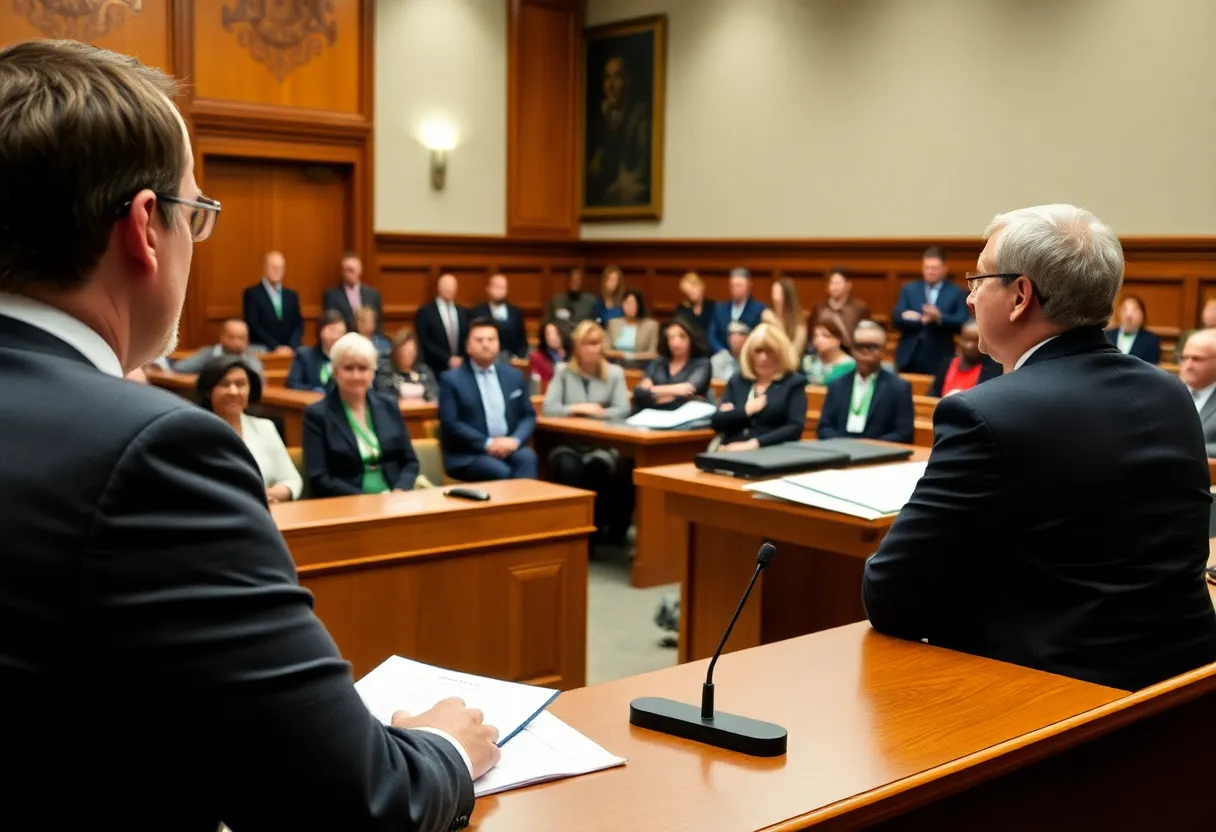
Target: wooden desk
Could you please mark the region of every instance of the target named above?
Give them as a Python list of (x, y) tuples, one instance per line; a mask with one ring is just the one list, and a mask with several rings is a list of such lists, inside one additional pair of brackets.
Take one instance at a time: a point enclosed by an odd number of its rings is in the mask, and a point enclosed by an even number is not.
[(588, 536), (594, 531), (592, 493), (529, 480), (479, 483), (493, 498), (485, 504), (448, 498), (438, 488), (398, 494), (366, 495), (276, 504), (270, 510), (294, 558), (302, 584), (316, 596), (316, 610), (358, 678), (393, 654), (474, 673), (568, 689), (584, 684), (585, 672)]
[[(709, 429), (682, 431), (650, 431), (578, 417), (557, 418), (538, 416), (533, 442), (543, 467), (550, 451), (560, 444), (586, 445), (616, 449), (622, 458), (630, 460), (636, 469), (679, 462), (691, 462), (695, 455), (705, 450), (715, 433)], [(639, 491), (636, 507), (637, 536), (630, 580), (634, 586), (644, 587), (674, 582), (680, 578), (680, 564), (665, 553), (673, 542), (666, 537), (675, 531), (653, 514), (662, 507)]]
[[(870, 521), (776, 500), (758, 498), (743, 489), (747, 481), (698, 471), (691, 463), (635, 470), (634, 475), (640, 498), (652, 507), (644, 522), (662, 522), (667, 567), (681, 570), (680, 662), (711, 656), (755, 567), (754, 555), (766, 539), (776, 543), (778, 551), (739, 618), (726, 650), (737, 650), (862, 620), (861, 577), (865, 558), (875, 550), (895, 518)], [(638, 534), (659, 535), (639, 518)], [(928, 449), (916, 448), (912, 460), (928, 459)]]
[(1216, 821), (1208, 768), (1200, 764), (1216, 739), (1216, 722), (1209, 717), (1216, 691), (1216, 665), (1133, 695), (1009, 664), (881, 636), (861, 623), (730, 655), (718, 665), (715, 676), (718, 706), (725, 711), (773, 720), (789, 730), (788, 755), (771, 759), (752, 758), (660, 735), (628, 725), (628, 702), (644, 694), (697, 702), (706, 662), (697, 662), (560, 695), (550, 710), (611, 752), (629, 758), (624, 767), (479, 800), (473, 826), (485, 832), (531, 832), (538, 829), (616, 830), (785, 831), (814, 827), (943, 830), (1212, 829)]

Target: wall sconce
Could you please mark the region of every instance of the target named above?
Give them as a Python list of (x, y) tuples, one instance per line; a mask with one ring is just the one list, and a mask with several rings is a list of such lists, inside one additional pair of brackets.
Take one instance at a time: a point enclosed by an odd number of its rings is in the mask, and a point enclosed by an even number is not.
[(433, 190), (442, 190), (445, 185), (448, 154), (456, 145), (456, 131), (452, 125), (444, 121), (432, 119), (423, 123), (419, 132), (419, 140), (430, 152), (430, 181)]

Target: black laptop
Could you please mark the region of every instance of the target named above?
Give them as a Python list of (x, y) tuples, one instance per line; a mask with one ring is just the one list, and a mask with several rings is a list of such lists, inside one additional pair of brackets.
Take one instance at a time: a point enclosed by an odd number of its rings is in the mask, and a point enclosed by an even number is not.
[(803, 443), (794, 442), (746, 451), (727, 452), (723, 451), (699, 453), (693, 461), (699, 470), (750, 479), (773, 478), (825, 468), (841, 467), (849, 464), (849, 455), (843, 450), (820, 447), (815, 443)]
[(877, 444), (860, 440), (844, 438), (833, 438), (821, 440), (809, 440), (798, 443), (803, 447), (835, 450), (847, 455), (848, 460), (844, 465), (874, 464), (907, 460), (912, 455), (913, 450), (905, 447)]

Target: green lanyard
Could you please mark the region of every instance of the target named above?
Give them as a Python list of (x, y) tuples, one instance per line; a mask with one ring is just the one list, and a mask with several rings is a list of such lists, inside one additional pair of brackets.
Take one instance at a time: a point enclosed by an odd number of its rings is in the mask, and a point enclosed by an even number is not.
[(271, 292), (270, 295), (276, 318), (281, 321), (283, 316), (281, 290)]
[[(852, 399), (850, 405), (850, 415), (859, 416), (867, 414), (870, 408), (874, 387), (877, 380), (873, 379), (867, 384), (862, 385), (859, 378), (854, 383), (852, 394)], [(864, 387), (864, 390), (859, 398), (858, 391), (859, 386)]]
[(343, 407), (350, 425), (355, 435), (361, 458), (366, 465), (378, 465), (381, 458), (381, 447), (374, 430), (369, 430), (359, 423), (347, 404), (343, 401)]

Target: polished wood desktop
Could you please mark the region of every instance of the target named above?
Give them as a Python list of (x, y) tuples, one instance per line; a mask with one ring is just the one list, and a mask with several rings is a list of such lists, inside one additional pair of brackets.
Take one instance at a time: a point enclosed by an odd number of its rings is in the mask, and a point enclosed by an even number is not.
[[(638, 535), (662, 536), (663, 574), (675, 573), (681, 584), (680, 661), (686, 661), (711, 656), (755, 567), (754, 555), (765, 540), (774, 542), (778, 550), (738, 621), (726, 648), (729, 652), (862, 620), (861, 577), (865, 558), (873, 552), (895, 518), (887, 517), (872, 521), (758, 496), (743, 490), (746, 480), (698, 471), (692, 463), (634, 470), (634, 480), (642, 500), (653, 508), (639, 523)], [(927, 460), (929, 449), (915, 448), (911, 460)], [(664, 530), (643, 529), (643, 523), (662, 522)]]
[(1216, 698), (1216, 665), (1132, 694), (1005, 663), (883, 636), (860, 623), (732, 654), (720, 661), (714, 677), (718, 709), (777, 722), (789, 731), (789, 752), (779, 758), (752, 758), (629, 726), (628, 703), (638, 696), (660, 696), (697, 703), (707, 663), (702, 661), (562, 694), (551, 707), (552, 712), (628, 763), (623, 767), (479, 800), (472, 825), (486, 832), (530, 832), (537, 829), (620, 830), (769, 830), (878, 828), (931, 830), (1124, 829), (1208, 829), (1216, 822), (1216, 801), (1211, 801), (1210, 772), (1201, 762), (1216, 739), (1216, 722), (1206, 716)]
[(294, 558), (301, 582), (316, 597), (316, 610), (358, 678), (393, 654), (472, 673), (566, 689), (584, 685), (585, 673), (588, 536), (594, 531), (592, 493), (527, 479), (476, 484), (492, 496), (487, 503), (450, 498), (438, 489), (279, 503), (270, 510)]

